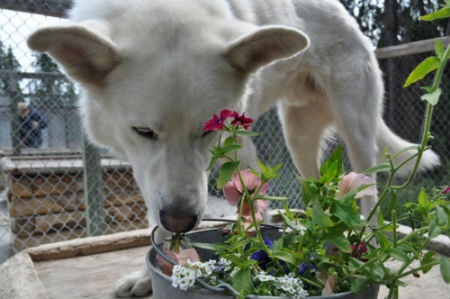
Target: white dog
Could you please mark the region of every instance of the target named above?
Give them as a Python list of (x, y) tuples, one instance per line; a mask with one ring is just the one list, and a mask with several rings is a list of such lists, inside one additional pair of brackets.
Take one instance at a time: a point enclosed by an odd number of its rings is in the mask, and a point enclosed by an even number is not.
[[(223, 108), (245, 111), (247, 116), (255, 118), (277, 103), (287, 145), (298, 169), (305, 178), (319, 176), (320, 144), (325, 129), (334, 124), (345, 144), (354, 170), (361, 171), (375, 165), (386, 147), (393, 153), (411, 145), (391, 132), (381, 118), (383, 90), (381, 74), (369, 40), (360, 32), (356, 23), (337, 0), (105, 0), (78, 0), (72, 11), (70, 24), (38, 29), (27, 41), (33, 50), (49, 53), (82, 88), (81, 108), (87, 133), (95, 143), (111, 147), (129, 161), (149, 209), (149, 222), (173, 232), (187, 231), (195, 227), (201, 219), (207, 200), (207, 169), (209, 150), (218, 136), (202, 132), (202, 124)], [(126, 276), (115, 285), (118, 296), (143, 295), (151, 290), (149, 274), (144, 271)], [(438, 158), (433, 152), (427, 151), (421, 167), (430, 167), (438, 163)], [(373, 199), (363, 206), (363, 214), (373, 203)]]

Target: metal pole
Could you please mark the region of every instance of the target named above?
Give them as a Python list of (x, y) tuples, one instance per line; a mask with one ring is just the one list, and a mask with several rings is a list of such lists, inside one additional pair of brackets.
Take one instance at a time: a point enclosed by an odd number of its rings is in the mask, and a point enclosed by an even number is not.
[(18, 82), (19, 79), (16, 73), (10, 70), (7, 78), (8, 82), (6, 87), (7, 91), (7, 94), (10, 99), (11, 130), (10, 134), (12, 146), (12, 153), (17, 156), (21, 154), (21, 148), (20, 127), (19, 116), (18, 103), (23, 100), (21, 93), (19, 89)]
[(104, 201), (103, 194), (103, 185), (101, 161), (101, 157), (98, 149), (89, 142), (85, 134), (83, 134), (82, 151), (83, 155), (84, 187), (84, 197), (86, 208), (86, 212), (87, 232), (89, 236), (96, 236), (104, 234), (106, 229), (105, 214), (103, 202)]

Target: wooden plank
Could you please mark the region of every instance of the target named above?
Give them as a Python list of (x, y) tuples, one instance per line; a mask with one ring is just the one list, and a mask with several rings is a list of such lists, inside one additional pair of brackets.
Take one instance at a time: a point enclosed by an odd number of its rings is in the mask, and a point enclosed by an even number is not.
[[(144, 269), (145, 265), (145, 256), (150, 247), (146, 246), (125, 250), (61, 260), (35, 263), (36, 270), (41, 278), (43, 285), (47, 288), (50, 299), (77, 299), (81, 298), (98, 299), (103, 299), (116, 298), (113, 293), (113, 287), (115, 282), (126, 274)], [(142, 298), (152, 298), (149, 296)]]
[[(383, 48), (380, 48), (375, 51), (376, 57), (379, 59), (385, 59), (417, 54), (421, 53), (430, 52), (434, 51), (436, 39), (427, 39), (429, 40), (424, 40), (405, 44), (396, 46), (392, 46)], [(437, 38), (441, 40), (445, 48), (450, 42), (450, 36), (445, 36), (447, 37)]]
[[(43, 285), (47, 288), (50, 299), (58, 299), (62, 298), (67, 299), (83, 298), (98, 299), (110, 299), (115, 298), (112, 289), (113, 284), (126, 273), (141, 270), (144, 265), (144, 257), (149, 249), (147, 245), (143, 247), (133, 248), (125, 250), (118, 250), (105, 253), (82, 256), (60, 260), (51, 260), (35, 262), (36, 270), (42, 280)], [(400, 299), (446, 298), (450, 292), (450, 285), (446, 285), (440, 277), (439, 267), (435, 267), (433, 270), (425, 275), (419, 280), (411, 276), (404, 279), (408, 286), (400, 289)], [(387, 293), (387, 289), (382, 286), (378, 299), (384, 299)], [(392, 262), (389, 266), (394, 268), (400, 266), (401, 262)], [(96, 243), (95, 239), (90, 243)], [(84, 287), (79, 288), (80, 284)]]
[(36, 271), (32, 260), (28, 254), (24, 253), (18, 253), (0, 266), (0, 298), (9, 299), (28, 299), (32, 298), (47, 299), (49, 298), (47, 292)]
[(108, 235), (98, 236), (72, 240), (68, 241), (43, 245), (25, 250), (25, 252), (29, 254), (33, 261), (40, 261), (57, 260), (65, 258), (88, 255), (136, 247), (141, 246), (147, 246), (151, 244), (150, 239), (150, 229), (142, 229), (138, 230), (125, 232)]
[[(83, 194), (82, 193), (69, 193), (56, 195), (52, 195), (44, 197), (20, 198), (12, 196), (9, 204), (10, 216), (12, 218), (18, 218), (36, 215), (40, 215), (55, 214), (63, 212), (85, 211), (85, 205), (82, 201)], [(144, 211), (146, 210), (145, 202), (140, 194), (117, 194), (109, 194), (109, 196), (105, 198), (104, 204), (104, 208), (127, 206), (133, 211), (137, 205)], [(104, 191), (106, 195), (108, 192)]]

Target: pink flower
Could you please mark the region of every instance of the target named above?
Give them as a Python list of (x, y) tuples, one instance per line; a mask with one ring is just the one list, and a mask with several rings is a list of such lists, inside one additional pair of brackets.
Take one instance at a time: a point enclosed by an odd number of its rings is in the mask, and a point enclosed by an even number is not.
[[(226, 200), (232, 205), (238, 205), (244, 194), (244, 189), (236, 172), (230, 181), (224, 186), (223, 190)], [(248, 170), (240, 171), (243, 182), (251, 196), (254, 195), (262, 183), (261, 179), (256, 175)], [(251, 214), (250, 202), (244, 202), (242, 205), (242, 211), (240, 211), (244, 219), (243, 226), (246, 231), (247, 229), (249, 234), (255, 231), (253, 224), (254, 224)], [(269, 207), (269, 202), (265, 200), (254, 200), (252, 202), (254, 209), (256, 222), (261, 222), (263, 219), (263, 213)], [(264, 183), (258, 193), (259, 194), (264, 195), (267, 191), (269, 187), (269, 183)]]
[(444, 189), (442, 193), (445, 194), (450, 194), (450, 187), (446, 187), (448, 188)]
[(203, 127), (203, 131), (209, 131), (222, 130), (225, 125), (225, 121), (230, 118), (234, 118), (231, 122), (232, 125), (241, 126), (245, 129), (248, 129), (251, 123), (253, 123), (253, 119), (246, 117), (244, 112), (240, 116), (238, 112), (226, 109), (225, 109), (220, 112), (220, 115), (214, 114), (212, 118), (204, 123)]
[(339, 196), (342, 196), (346, 194), (351, 191), (353, 191), (364, 185), (370, 185), (370, 186), (362, 190), (356, 194), (356, 198), (361, 198), (364, 196), (377, 195), (377, 190), (374, 179), (365, 175), (353, 172), (347, 173), (349, 174), (344, 175), (339, 185)]
[[(269, 205), (269, 202), (266, 200), (256, 200), (253, 202), (255, 213), (255, 215), (258, 221), (261, 220), (262, 220), (262, 215)], [(242, 209), (242, 215), (245, 216), (251, 216), (251, 210), (249, 204), (245, 203), (244, 203)], [(259, 216), (261, 216), (261, 219), (258, 219)], [(261, 191), (260, 194), (262, 194)]]
[(233, 125), (236, 125), (241, 126), (246, 130), (249, 128), (250, 124), (254, 123), (253, 122), (253, 119), (249, 118), (245, 116), (245, 113), (243, 113), (243, 114), (239, 116), (240, 115), (234, 116), (234, 120), (230, 123)]
[(351, 247), (352, 256), (360, 260), (364, 261), (365, 260), (360, 257), (368, 252), (368, 247), (362, 242), (361, 242), (357, 244), (352, 244)]
[[(237, 205), (241, 199), (243, 194), (243, 187), (240, 181), (239, 177), (237, 173), (235, 173), (230, 181), (225, 185), (223, 189), (224, 195), (227, 201), (232, 205)], [(256, 175), (252, 173), (248, 170), (242, 170), (241, 174), (243, 182), (251, 196), (255, 193), (257, 188), (262, 184), (261, 179)], [(259, 194), (264, 195), (267, 191), (269, 187), (269, 183), (265, 183), (259, 192)], [(255, 206), (256, 209), (256, 203)]]
[(203, 131), (207, 131), (222, 130), (225, 125), (225, 121), (231, 117), (235, 117), (233, 118), (239, 117), (239, 114), (235, 111), (225, 109), (220, 112), (220, 115), (214, 114), (213, 118), (212, 118), (204, 123), (203, 127)]
[(324, 296), (333, 295), (334, 293), (335, 280), (334, 279), (332, 276), (328, 276), (326, 279), (324, 286), (324, 287), (322, 290), (322, 296)]

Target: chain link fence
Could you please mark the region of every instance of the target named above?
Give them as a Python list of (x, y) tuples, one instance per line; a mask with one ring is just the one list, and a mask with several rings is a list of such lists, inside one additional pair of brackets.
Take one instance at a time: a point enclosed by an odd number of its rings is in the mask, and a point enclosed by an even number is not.
[[(54, 16), (60, 17), (70, 5), (70, 1), (16, 1), (0, 0), (0, 121), (0, 235), (0, 262), (14, 252), (31, 246), (93, 235), (113, 233), (147, 227), (146, 208), (128, 164), (102, 151), (95, 149), (84, 140), (76, 105), (78, 89), (63, 76), (47, 56), (34, 54), (26, 47), (25, 41), (30, 32), (40, 26), (58, 21)], [(387, 82), (387, 100), (385, 106), (385, 118), (390, 127), (398, 134), (409, 140), (418, 141), (424, 106), (419, 99), (421, 92), (416, 86), (405, 90), (401, 87), (407, 75), (417, 63), (430, 53), (380, 60)], [(283, 163), (281, 178), (272, 184), (270, 193), (289, 197), (292, 204), (300, 204), (300, 197), (295, 168), (286, 149), (276, 112), (273, 108), (257, 122), (255, 130), (262, 133), (255, 141), (260, 159), (273, 165)], [(416, 182), (417, 186), (425, 184), (444, 184), (450, 182), (450, 132), (448, 128), (448, 117), (450, 113), (450, 106), (448, 101), (449, 81), (445, 80), (444, 101), (436, 111), (433, 131), (435, 138), (433, 146), (443, 160), (443, 167), (431, 172)], [(46, 123), (46, 127), (42, 132), (42, 144), (36, 147), (24, 146), (20, 132), (19, 103), (25, 103), (34, 109)], [(222, 196), (214, 186), (214, 175), (209, 186), (213, 196)]]

